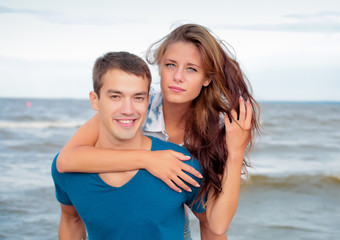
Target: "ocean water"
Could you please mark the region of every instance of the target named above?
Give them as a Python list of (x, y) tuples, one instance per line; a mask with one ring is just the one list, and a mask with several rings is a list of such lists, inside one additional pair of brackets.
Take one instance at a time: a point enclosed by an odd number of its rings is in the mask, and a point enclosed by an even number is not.
[[(229, 240), (258, 239), (339, 239), (340, 232), (340, 103), (297, 103), (263, 102), (261, 119), (264, 133), (258, 140), (255, 149), (248, 155), (253, 166), (249, 171), (249, 177), (242, 185), (238, 209), (228, 232)], [(53, 183), (50, 174), (50, 166), (53, 158), (81, 124), (94, 114), (88, 100), (0, 99), (0, 239), (57, 239), (57, 235), (60, 212), (59, 203), (55, 200)], [(194, 239), (199, 239), (198, 221), (190, 214), (192, 235)]]

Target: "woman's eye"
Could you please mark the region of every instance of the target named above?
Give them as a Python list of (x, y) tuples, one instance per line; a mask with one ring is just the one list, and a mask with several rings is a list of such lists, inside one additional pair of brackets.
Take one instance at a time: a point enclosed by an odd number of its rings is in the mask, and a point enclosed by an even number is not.
[(198, 71), (194, 68), (190, 67), (189, 66), (188, 71), (192, 72), (196, 72)]
[(176, 66), (172, 63), (166, 63), (165, 66), (169, 67), (173, 67)]

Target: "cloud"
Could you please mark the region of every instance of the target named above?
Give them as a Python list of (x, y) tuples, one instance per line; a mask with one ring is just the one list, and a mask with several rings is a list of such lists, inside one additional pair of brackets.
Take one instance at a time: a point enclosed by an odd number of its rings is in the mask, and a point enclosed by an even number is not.
[(0, 6), (0, 14), (5, 13), (11, 13), (14, 11), (12, 9)]
[(98, 16), (83, 16), (74, 14), (70, 15), (52, 11), (44, 11), (22, 8), (9, 8), (0, 6), (0, 14), (23, 14), (35, 16), (43, 20), (43, 21), (60, 24), (69, 25), (89, 25), (108, 26), (113, 25), (117, 23), (122, 24), (122, 23), (129, 24), (138, 24), (146, 22), (143, 19), (110, 16), (110, 18), (106, 17)]
[(293, 20), (293, 22), (268, 24), (267, 23), (259, 24), (218, 24), (214, 26), (225, 29), (239, 30), (258, 31), (267, 31), (290, 32), (302, 32), (325, 33), (331, 33), (340, 32), (340, 12), (326, 11), (328, 12), (320, 12), (313, 14), (294, 14), (284, 15), (285, 18)]
[(13, 9), (15, 8), (9, 8), (1, 6), (0, 7), (0, 14), (10, 13), (14, 14), (18, 13), (21, 14), (28, 14), (42, 16), (46, 15), (51, 14), (51, 12), (45, 11), (40, 11), (29, 9), (19, 8)]
[(302, 21), (311, 21), (309, 22), (315, 21), (326, 22), (333, 21), (338, 23), (339, 25), (340, 23), (340, 12), (330, 11), (323, 11), (313, 14), (291, 14), (285, 15), (285, 17), (290, 18), (296, 19)]

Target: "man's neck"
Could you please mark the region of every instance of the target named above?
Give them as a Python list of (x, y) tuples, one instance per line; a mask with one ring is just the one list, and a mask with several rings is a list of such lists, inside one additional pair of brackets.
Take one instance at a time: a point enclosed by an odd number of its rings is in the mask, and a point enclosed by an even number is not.
[(120, 140), (116, 139), (109, 135), (110, 136), (104, 136), (104, 134), (99, 134), (98, 140), (97, 141), (95, 145), (95, 147), (107, 149), (126, 150), (150, 150), (151, 148), (151, 139), (148, 137), (141, 134), (141, 135), (129, 140)]

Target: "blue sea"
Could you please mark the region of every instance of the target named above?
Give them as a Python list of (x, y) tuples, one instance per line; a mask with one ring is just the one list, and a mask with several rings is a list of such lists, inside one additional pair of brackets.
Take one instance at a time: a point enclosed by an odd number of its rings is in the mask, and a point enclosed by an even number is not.
[[(257, 141), (255, 149), (247, 155), (252, 164), (248, 178), (242, 185), (238, 209), (228, 232), (228, 240), (269, 239), (328, 239), (332, 240), (339, 239), (340, 231), (340, 103), (334, 102), (261, 102), (263, 134)], [(57, 239), (57, 235), (60, 213), (60, 207), (55, 198), (53, 184), (50, 174), (50, 165), (54, 156), (70, 138), (77, 128), (95, 113), (92, 109), (88, 100), (54, 99), (0, 99), (0, 239)], [(191, 227), (193, 239), (200, 239), (197, 219), (191, 214)]]

